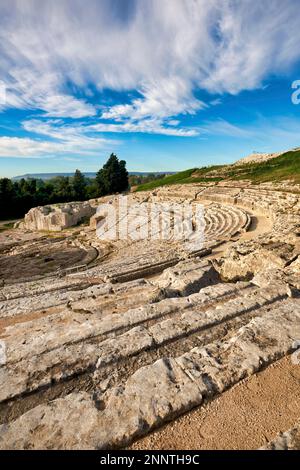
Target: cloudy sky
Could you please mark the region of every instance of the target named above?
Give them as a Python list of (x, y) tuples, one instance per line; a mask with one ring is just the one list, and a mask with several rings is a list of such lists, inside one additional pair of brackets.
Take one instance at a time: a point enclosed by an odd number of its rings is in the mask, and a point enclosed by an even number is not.
[(300, 7), (294, 0), (15, 0), (0, 0), (0, 177), (32, 172), (72, 171), (77, 167), (86, 171), (98, 170), (112, 150), (127, 161), (130, 170), (147, 171), (178, 170), (191, 167), (232, 161), (254, 151), (277, 151), (300, 145), (300, 106), (292, 103), (292, 83), (300, 77)]

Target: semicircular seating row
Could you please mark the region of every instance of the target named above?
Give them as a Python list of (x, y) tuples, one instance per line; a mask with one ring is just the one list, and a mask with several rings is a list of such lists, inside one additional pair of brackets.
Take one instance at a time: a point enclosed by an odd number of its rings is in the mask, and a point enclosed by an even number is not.
[[(246, 211), (240, 208), (227, 205), (223, 205), (212, 203), (204, 209), (205, 240), (207, 242), (231, 238), (239, 232), (245, 231), (248, 229), (251, 222), (251, 217)], [(129, 218), (131, 222), (138, 219), (140, 215), (138, 207), (137, 206), (137, 211), (132, 211)], [(150, 213), (148, 218), (146, 216), (144, 221), (140, 224), (140, 229), (148, 223), (150, 227)], [(161, 225), (157, 232), (154, 232), (158, 239), (164, 239), (159, 236), (161, 231)], [(132, 232), (129, 231), (129, 240), (132, 240)], [(195, 204), (193, 204), (194, 208)], [(179, 209), (180, 211), (180, 204)]]
[(205, 231), (205, 242), (216, 240), (224, 240), (229, 239), (239, 232), (246, 231), (249, 227), (251, 220), (249, 214), (240, 208), (223, 205), (221, 206), (214, 204), (205, 209), (205, 222), (206, 226)]

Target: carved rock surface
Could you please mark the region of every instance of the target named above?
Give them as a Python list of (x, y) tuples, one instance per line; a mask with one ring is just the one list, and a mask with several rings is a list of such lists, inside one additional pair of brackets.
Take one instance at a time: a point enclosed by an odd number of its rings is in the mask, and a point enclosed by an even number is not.
[(32, 208), (25, 216), (24, 221), (24, 227), (29, 230), (58, 231), (74, 226), (81, 222), (84, 219), (89, 219), (96, 211), (96, 207), (89, 202), (80, 202), (76, 203), (68, 203), (44, 206)]
[[(248, 375), (293, 350), (293, 342), (300, 334), (300, 311), (295, 311), (296, 305), (291, 299), (284, 307), (275, 309), (265, 316), (251, 321), (228, 340), (213, 343), (204, 348), (196, 348), (178, 358), (163, 358), (151, 365), (142, 368), (129, 377), (124, 386), (113, 388), (93, 403), (92, 399), (86, 394), (72, 393), (65, 398), (56, 400), (45, 405), (40, 405), (9, 424), (0, 426), (0, 448), (13, 449), (25, 449), (108, 448), (128, 444), (136, 437), (192, 408), (201, 404), (204, 395), (209, 396), (219, 393)], [(72, 432), (74, 424), (77, 433)]]
[[(297, 351), (300, 339), (300, 289), (299, 278), (300, 240), (300, 187), (286, 183), (253, 185), (246, 181), (211, 182), (162, 187), (151, 192), (132, 194), (128, 197), (129, 204), (136, 204), (133, 222), (144, 202), (172, 203), (204, 206), (205, 240), (189, 251), (185, 243), (176, 239), (164, 240), (101, 240), (95, 233), (96, 217), (92, 217), (91, 225), (65, 230), (69, 225), (78, 224), (97, 204), (108, 203), (113, 207), (119, 202), (117, 196), (91, 201), (33, 209), (26, 217), (31, 231), (24, 232), (21, 227), (0, 234), (0, 379), (0, 449), (105, 449), (125, 446), (140, 436), (213, 398), (249, 375), (255, 374), (284, 356)], [(287, 433), (281, 446), (294, 447), (294, 433)], [(60, 230), (59, 234), (34, 232), (38, 230)], [(23, 276), (17, 276), (20, 264)]]
[(300, 421), (295, 424), (295, 426), (287, 431), (279, 434), (275, 439), (267, 444), (260, 449), (263, 450), (300, 450)]

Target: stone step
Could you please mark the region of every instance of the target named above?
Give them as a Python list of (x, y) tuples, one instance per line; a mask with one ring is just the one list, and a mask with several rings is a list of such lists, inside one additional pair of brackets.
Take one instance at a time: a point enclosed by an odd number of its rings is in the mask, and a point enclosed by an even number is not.
[[(256, 289), (251, 288), (244, 291), (244, 296), (229, 300), (225, 298), (223, 303), (209, 309), (205, 303), (205, 295), (197, 294), (191, 299), (183, 299), (182, 305), (192, 304), (196, 302), (196, 306), (188, 308), (181, 313), (179, 299), (174, 302), (163, 301), (158, 304), (129, 311), (125, 314), (116, 316), (115, 323), (111, 317), (105, 317), (102, 321), (92, 320), (82, 323), (73, 321), (70, 315), (69, 320), (70, 326), (66, 329), (66, 315), (63, 322), (51, 330), (44, 320), (44, 335), (39, 329), (38, 325), (34, 325), (34, 330), (28, 334), (28, 328), (18, 334), (18, 324), (11, 332), (10, 338), (6, 339), (6, 364), (0, 367), (0, 375), (1, 381), (4, 385), (0, 391), (0, 401), (4, 400), (58, 381), (93, 368), (105, 367), (111, 364), (119, 362), (126, 358), (139, 354), (146, 349), (155, 349), (168, 342), (177, 340), (199, 331), (210, 329), (233, 318), (247, 314), (254, 311), (258, 316), (262, 307), (273, 303), (286, 296), (284, 291)], [(166, 315), (171, 317), (147, 326), (148, 320), (157, 320)], [(105, 339), (106, 335), (115, 332), (112, 337)], [(40, 336), (35, 335), (38, 330)], [(49, 317), (50, 323), (53, 317)]]
[(50, 292), (38, 294), (32, 296), (28, 295), (23, 297), (19, 297), (0, 302), (0, 318), (26, 314), (27, 313), (38, 311), (52, 307), (66, 304), (71, 300), (78, 300), (96, 295), (103, 295), (107, 294), (111, 291), (112, 287), (111, 283), (100, 284), (85, 288), (75, 290), (71, 290), (72, 286), (68, 289), (57, 289)]
[(135, 438), (142, 435), (202, 403), (205, 397), (212, 397), (292, 351), (294, 342), (300, 337), (300, 320), (299, 301), (290, 299), (264, 316), (253, 319), (228, 340), (212, 343), (204, 348), (195, 348), (188, 353), (176, 358), (163, 358), (149, 366), (143, 367), (130, 376), (124, 386), (109, 390), (103, 395), (91, 397), (86, 393), (72, 393), (67, 396), (42, 405), (37, 406), (10, 423), (0, 426), (0, 449), (11, 449), (108, 449), (127, 445)]

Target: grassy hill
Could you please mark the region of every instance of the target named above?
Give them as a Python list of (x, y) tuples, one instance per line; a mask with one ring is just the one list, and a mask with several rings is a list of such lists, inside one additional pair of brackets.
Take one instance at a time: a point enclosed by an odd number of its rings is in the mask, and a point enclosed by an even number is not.
[[(261, 163), (251, 164), (240, 166), (235, 169), (228, 172), (228, 176), (234, 179), (248, 179), (256, 183), (271, 181), (281, 181), (290, 179), (297, 183), (300, 183), (300, 150), (288, 152), (280, 156)], [(240, 170), (238, 175), (235, 170)]]
[(184, 184), (209, 181), (236, 180), (249, 180), (256, 184), (269, 181), (276, 182), (286, 180), (291, 180), (296, 183), (300, 183), (300, 150), (288, 152), (280, 156), (261, 163), (250, 163), (237, 166), (227, 165), (223, 165), (189, 169), (154, 181), (137, 187), (136, 191), (152, 190), (158, 187), (175, 184)]
[[(198, 182), (207, 180), (206, 174), (216, 169), (222, 167), (216, 166), (214, 167), (204, 167), (199, 169), (195, 168), (186, 170), (148, 183), (140, 185), (136, 188), (136, 191), (141, 191), (152, 190), (158, 187), (175, 184), (185, 184)], [(219, 181), (223, 178), (217, 177), (210, 177), (209, 180), (212, 181)]]

